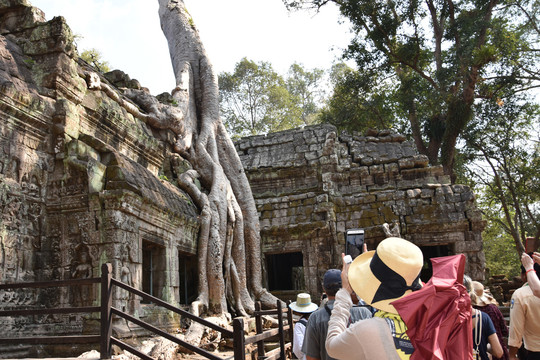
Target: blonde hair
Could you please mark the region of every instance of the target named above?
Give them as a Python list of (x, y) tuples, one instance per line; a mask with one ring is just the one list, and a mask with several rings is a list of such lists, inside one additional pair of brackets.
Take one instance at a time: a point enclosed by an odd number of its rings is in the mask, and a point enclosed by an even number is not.
[(473, 291), (469, 291), (469, 295), (471, 299), (471, 304), (473, 304), (473, 305), (478, 303), (478, 295)]

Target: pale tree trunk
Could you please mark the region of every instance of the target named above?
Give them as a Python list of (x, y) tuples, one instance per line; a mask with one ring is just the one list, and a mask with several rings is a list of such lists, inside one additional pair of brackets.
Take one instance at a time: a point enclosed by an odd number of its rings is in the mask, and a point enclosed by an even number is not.
[[(198, 249), (199, 265), (199, 301), (209, 313), (222, 314), (228, 312), (227, 304), (240, 315), (254, 312), (254, 299), (262, 301), (265, 307), (274, 307), (277, 299), (262, 288), (260, 235), (258, 214), (248, 181), (235, 148), (221, 121), (219, 114), (219, 96), (217, 78), (209, 61), (192, 20), (181, 0), (158, 0), (161, 26), (167, 40), (177, 85), (172, 94), (183, 114), (181, 118), (182, 125), (176, 127), (178, 138), (175, 150), (192, 163), (193, 169), (179, 177), (179, 185), (190, 194), (201, 210), (201, 226)], [(202, 191), (196, 186), (195, 179), (200, 180)]]

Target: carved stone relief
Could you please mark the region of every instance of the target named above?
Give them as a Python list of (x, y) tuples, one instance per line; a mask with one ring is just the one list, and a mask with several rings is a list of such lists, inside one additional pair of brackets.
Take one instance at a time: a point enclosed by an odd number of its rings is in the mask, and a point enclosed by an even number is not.
[[(71, 270), (71, 279), (78, 279), (93, 278), (93, 262), (88, 245), (83, 243), (73, 249), (73, 259), (70, 266)], [(92, 291), (92, 285), (78, 285), (70, 287), (72, 292), (72, 303), (76, 306), (83, 306), (90, 305), (94, 299), (94, 295)]]

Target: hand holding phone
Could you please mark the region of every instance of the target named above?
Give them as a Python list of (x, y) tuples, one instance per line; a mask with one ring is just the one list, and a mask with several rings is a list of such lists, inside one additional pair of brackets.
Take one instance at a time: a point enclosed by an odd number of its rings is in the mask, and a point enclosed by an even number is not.
[(352, 258), (350, 255), (346, 255), (342, 252), (343, 267), (341, 272), (342, 288), (345, 289), (350, 295), (353, 291), (350, 285), (348, 277), (348, 271), (351, 261), (352, 263)]
[(364, 252), (364, 247), (365, 243), (364, 236), (364, 229), (350, 229), (346, 231), (345, 238), (346, 238), (345, 247), (345, 254), (351, 255), (352, 259), (356, 258), (356, 257)]

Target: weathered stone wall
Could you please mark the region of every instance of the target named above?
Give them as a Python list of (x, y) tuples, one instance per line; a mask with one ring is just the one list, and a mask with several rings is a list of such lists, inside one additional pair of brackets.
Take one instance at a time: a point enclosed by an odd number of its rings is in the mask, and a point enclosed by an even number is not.
[(261, 228), (264, 254), (302, 252), (306, 289), (313, 294), (320, 295), (322, 274), (330, 267), (339, 267), (345, 244), (344, 231), (353, 228), (365, 228), (366, 242), (371, 250), (385, 237), (382, 224), (399, 225), (400, 235), (422, 247), (440, 245), (447, 246), (450, 254), (464, 253), (467, 257), (467, 273), (477, 279), (483, 279), (484, 260), (481, 235), (484, 225), (480, 212), (475, 206), (474, 195), (468, 187), (461, 185), (451, 185), (440, 166), (429, 166), (427, 158), (417, 153), (413, 144), (400, 135), (384, 132), (372, 132), (366, 136), (338, 135), (334, 126), (322, 125), (297, 130), (245, 138), (235, 143), (247, 172), (261, 217)]
[[(160, 249), (163, 268), (158, 296), (173, 303), (178, 303), (179, 270), (178, 253), (196, 255), (198, 232), (198, 210), (187, 195), (164, 179), (167, 174), (170, 179), (172, 153), (167, 141), (168, 132), (152, 129), (125, 109), (114, 95), (121, 93), (102, 76), (100, 80), (112, 89), (112, 94), (90, 88), (91, 77), (99, 76), (88, 65), (79, 61), (71, 31), (61, 16), (46, 23), (42, 12), (23, 0), (0, 1), (0, 283), (94, 277), (99, 277), (101, 264), (108, 262), (113, 264), (114, 277), (141, 287), (143, 243)], [(98, 287), (85, 286), (56, 289), (0, 291), (0, 308), (8, 309), (45, 304), (54, 307), (70, 305), (90, 305), (98, 301)], [(47, 318), (39, 318), (35, 324), (25, 317), (2, 319), (2, 331), (16, 337), (22, 330), (27, 337), (29, 329), (34, 334), (75, 334), (87, 331), (93, 320), (91, 316), (55, 315)], [(120, 291), (114, 294), (115, 307), (136, 309), (138, 316), (145, 317), (145, 308), (134, 297)], [(1, 356), (36, 355), (36, 347), (14, 346), (0, 349)]]

